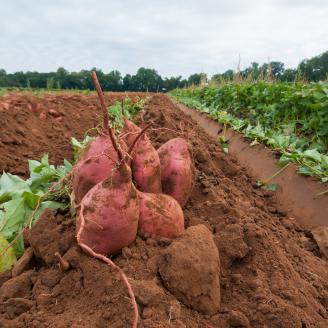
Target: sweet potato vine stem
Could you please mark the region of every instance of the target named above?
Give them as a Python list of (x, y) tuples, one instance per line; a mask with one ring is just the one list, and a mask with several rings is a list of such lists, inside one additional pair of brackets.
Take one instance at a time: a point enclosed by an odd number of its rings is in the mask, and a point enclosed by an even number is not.
[(77, 241), (79, 245), (87, 254), (104, 262), (118, 271), (123, 281), (123, 282), (127, 288), (133, 307), (134, 313), (134, 317), (132, 326), (133, 328), (137, 328), (139, 314), (138, 313), (138, 308), (133, 291), (131, 285), (128, 280), (128, 279), (121, 268), (115, 264), (115, 263), (105, 256), (101, 254), (95, 252), (88, 246), (81, 241), (81, 235), (85, 225), (85, 219), (83, 214), (84, 208), (83, 204), (81, 207), (80, 214), (81, 218), (81, 222), (80, 227), (77, 234)]
[(108, 112), (106, 107), (103, 93), (97, 77), (96, 72), (93, 71), (92, 73), (92, 77), (94, 85), (96, 89), (101, 104), (101, 108), (103, 112), (103, 132), (104, 134), (108, 134), (109, 118)]
[(139, 139), (143, 136), (145, 132), (152, 124), (152, 122), (151, 122), (145, 126), (140, 132), (134, 140), (132, 144), (131, 145), (128, 150), (128, 154), (131, 154), (133, 150)]
[(112, 130), (109, 126), (109, 119), (108, 112), (106, 106), (103, 92), (100, 85), (97, 77), (96, 72), (93, 71), (92, 74), (93, 82), (95, 86), (101, 106), (103, 113), (103, 133), (108, 134), (112, 142), (114, 148), (118, 155), (119, 160), (121, 163), (124, 159), (121, 149), (118, 146), (116, 139)]

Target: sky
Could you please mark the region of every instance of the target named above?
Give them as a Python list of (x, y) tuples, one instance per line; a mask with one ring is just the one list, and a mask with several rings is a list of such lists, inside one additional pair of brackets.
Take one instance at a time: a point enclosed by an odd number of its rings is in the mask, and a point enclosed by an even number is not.
[(295, 67), (303, 58), (310, 58), (328, 50), (328, 0), (186, 0), (182, 1), (176, 0), (56, 0), (0, 0), (0, 67), (9, 72), (30, 70), (44, 72), (55, 71), (59, 66), (74, 71), (96, 67), (106, 72), (116, 69), (123, 74), (134, 74), (139, 67), (155, 68), (162, 76), (174, 76), (181, 75), (186, 77), (195, 72), (204, 72), (210, 75), (237, 68), (239, 59), (242, 69), (254, 62), (264, 63), (270, 60), (283, 61), (287, 67)]

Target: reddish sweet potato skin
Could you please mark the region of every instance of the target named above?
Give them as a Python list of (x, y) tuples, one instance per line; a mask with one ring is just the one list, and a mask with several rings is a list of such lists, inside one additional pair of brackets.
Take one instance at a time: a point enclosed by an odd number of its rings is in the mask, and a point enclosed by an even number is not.
[[(91, 141), (82, 152), (78, 161), (74, 166), (72, 174), (72, 178), (73, 190), (76, 204), (79, 204), (87, 192), (95, 185), (112, 175), (114, 169), (115, 169), (118, 158), (117, 154), (114, 149), (111, 141), (108, 136), (99, 136)], [(126, 149), (125, 143), (121, 143), (122, 147)]]
[(171, 196), (177, 200), (182, 207), (186, 204), (191, 194), (194, 185), (195, 175), (195, 170), (191, 155), (190, 147), (187, 141), (182, 138), (174, 138), (165, 143), (157, 150), (160, 158), (161, 168), (161, 179), (163, 192)]
[(149, 234), (167, 238), (175, 238), (181, 235), (184, 230), (184, 216), (181, 207), (177, 201), (169, 195), (161, 194), (146, 193), (138, 191), (139, 205), (140, 210), (139, 223), (138, 229), (143, 233), (147, 233)]
[(116, 170), (113, 176), (97, 184), (86, 194), (81, 203), (81, 207), (77, 221), (76, 229), (79, 231), (81, 220), (83, 214), (85, 225), (81, 234), (81, 241), (90, 247), (97, 253), (105, 255), (115, 254), (135, 240), (137, 232), (139, 216), (139, 201), (137, 196), (137, 192), (132, 182), (130, 168), (125, 165), (125, 175)]
[[(146, 135), (143, 135), (138, 141), (133, 150), (131, 156), (131, 167), (132, 171), (133, 179), (138, 189), (145, 192), (156, 193), (162, 193), (160, 161), (158, 153), (152, 145), (149, 139)], [(142, 130), (132, 122), (126, 119), (124, 129), (125, 140), (126, 144), (130, 147), (136, 137)]]

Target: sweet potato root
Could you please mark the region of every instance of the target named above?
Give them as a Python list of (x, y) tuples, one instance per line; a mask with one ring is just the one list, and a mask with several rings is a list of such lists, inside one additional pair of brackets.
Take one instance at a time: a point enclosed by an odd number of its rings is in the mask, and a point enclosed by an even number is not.
[(74, 194), (76, 203), (79, 204), (87, 192), (94, 186), (108, 177), (112, 175), (118, 161), (118, 157), (110, 139), (107, 135), (98, 136), (98, 137), (92, 141), (90, 143), (83, 152), (78, 162), (74, 166), (72, 173), (72, 181)]
[[(131, 166), (133, 178), (136, 185), (138, 189), (145, 192), (156, 193), (161, 193), (162, 189), (161, 184), (161, 178), (160, 163), (159, 156), (155, 149), (152, 145), (148, 137), (144, 134), (138, 141), (131, 154)], [(131, 146), (133, 142), (136, 137), (142, 130), (132, 122), (126, 119), (125, 120), (124, 133), (125, 137), (124, 139), (127, 145)]]
[(184, 230), (184, 216), (180, 205), (173, 197), (163, 194), (146, 193), (138, 191), (138, 196), (140, 203), (139, 227), (138, 228), (141, 232), (168, 238), (175, 238), (181, 235)]
[(195, 169), (193, 164), (188, 142), (182, 138), (174, 138), (162, 145), (158, 150), (161, 166), (161, 179), (163, 191), (164, 193), (169, 195), (176, 199), (182, 207), (185, 205), (191, 194), (192, 189), (194, 185), (195, 173)]

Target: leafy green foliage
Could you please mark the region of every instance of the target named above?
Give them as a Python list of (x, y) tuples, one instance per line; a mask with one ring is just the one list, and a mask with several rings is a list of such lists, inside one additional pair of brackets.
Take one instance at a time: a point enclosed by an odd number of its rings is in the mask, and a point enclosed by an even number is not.
[[(17, 176), (4, 172), (0, 178), (0, 234), (10, 243), (24, 227), (35, 222), (40, 216), (46, 208), (55, 209), (63, 208), (67, 206), (68, 198), (68, 191), (62, 186), (55, 188), (49, 195), (48, 189), (55, 182), (66, 177), (73, 167), (68, 161), (64, 160), (64, 164), (56, 167), (49, 164), (48, 155), (44, 155), (40, 162), (35, 160), (29, 160), (29, 167), (30, 175), (29, 179), (25, 180)], [(14, 245), (15, 252), (18, 257), (22, 254), (24, 247), (22, 237)]]
[[(0, 273), (5, 271), (11, 268), (16, 262), (16, 257), (14, 251), (12, 247), (9, 247), (9, 248), (6, 253), (2, 256), (0, 258)], [(0, 252), (4, 251), (7, 248), (9, 244), (7, 240), (3, 237), (1, 233), (0, 234)]]
[(144, 98), (138, 98), (137, 101), (133, 101), (128, 97), (127, 97), (123, 100), (123, 104), (119, 101), (117, 101), (111, 106), (108, 109), (109, 114), (114, 118), (114, 126), (115, 130), (116, 128), (120, 129), (123, 127), (124, 123), (123, 115), (122, 110), (122, 105), (123, 105), (124, 113), (125, 117), (129, 119), (130, 120), (132, 120), (134, 116), (140, 112), (142, 110), (143, 110), (146, 103), (149, 99), (148, 97)]
[(74, 161), (76, 161), (77, 160), (82, 149), (84, 149), (89, 142), (94, 139), (94, 137), (90, 137), (87, 133), (82, 141), (78, 141), (75, 137), (71, 137), (70, 142), (73, 148), (74, 157)]
[(305, 84), (298, 83), (294, 84), (257, 82), (259, 83), (239, 84), (230, 83), (218, 88), (211, 88), (175, 90), (171, 95), (188, 106), (207, 113), (213, 118), (224, 124), (228, 124), (235, 130), (244, 134), (246, 138), (253, 140), (253, 144), (262, 142), (283, 154), (279, 162), (282, 166), (289, 162), (299, 164), (299, 173), (306, 175), (317, 176), (324, 182), (328, 182), (328, 158), (327, 154), (328, 146), (328, 82)]

